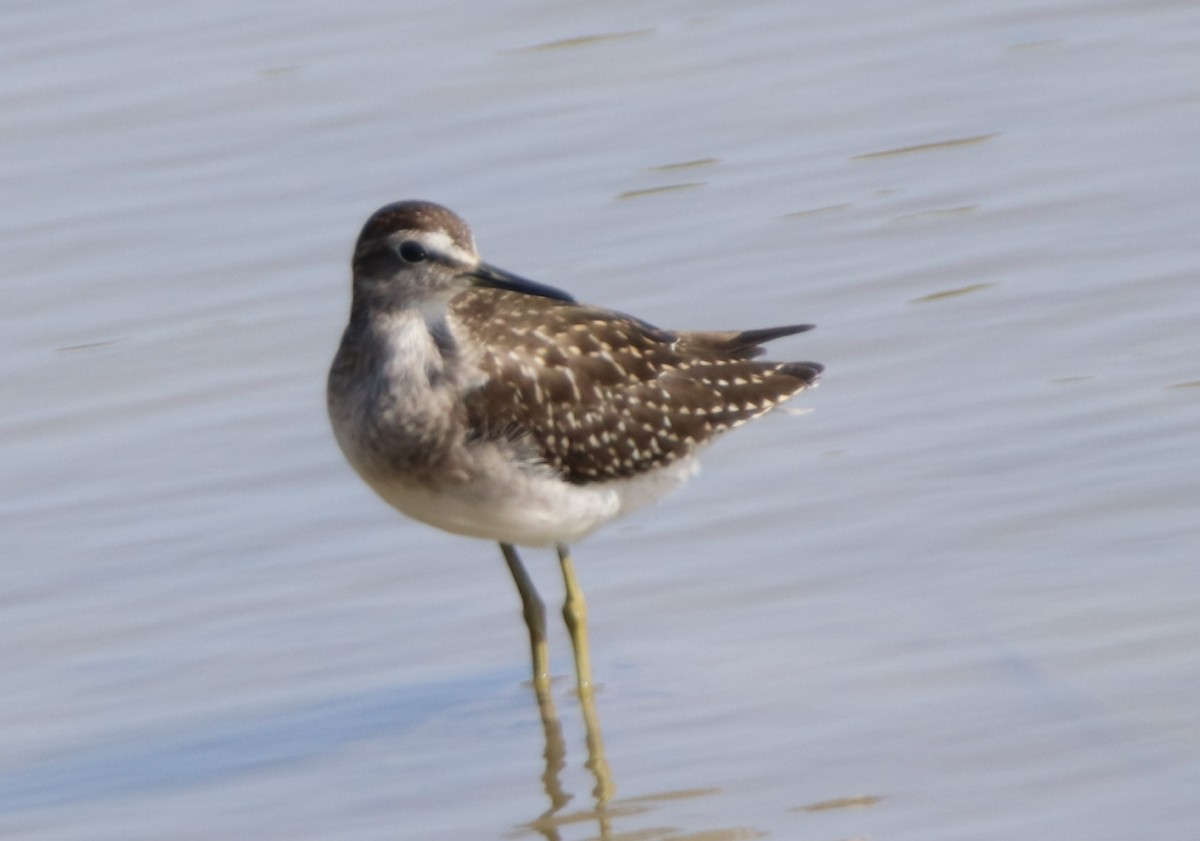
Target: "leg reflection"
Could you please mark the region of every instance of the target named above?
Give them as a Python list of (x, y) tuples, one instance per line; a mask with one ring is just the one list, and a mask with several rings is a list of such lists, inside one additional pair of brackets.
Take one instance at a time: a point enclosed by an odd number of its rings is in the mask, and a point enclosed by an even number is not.
[(561, 724), (550, 688), (535, 683), (534, 687), (545, 736), (543, 787), (549, 800), (549, 809), (528, 825), (550, 841), (560, 841), (559, 826), (594, 819), (597, 823), (599, 840), (606, 841), (612, 837), (611, 819), (608, 807), (615, 789), (604, 748), (603, 740), (593, 694), (590, 690), (579, 697), (585, 726), (588, 757), (585, 766), (593, 777), (594, 809), (569, 813), (562, 811), (573, 796), (565, 791), (561, 781), (561, 773), (565, 766), (565, 743)]
[(555, 831), (546, 834), (542, 826), (542, 821), (549, 819), (564, 808), (572, 797), (563, 788), (560, 775), (565, 765), (566, 747), (560, 722), (549, 685), (535, 683), (534, 687), (539, 707), (540, 716), (543, 726), (545, 746), (543, 754), (545, 765), (542, 777), (543, 787), (549, 801), (549, 808), (533, 825), (545, 834), (550, 841), (557, 841), (558, 835), (551, 820), (547, 828)]

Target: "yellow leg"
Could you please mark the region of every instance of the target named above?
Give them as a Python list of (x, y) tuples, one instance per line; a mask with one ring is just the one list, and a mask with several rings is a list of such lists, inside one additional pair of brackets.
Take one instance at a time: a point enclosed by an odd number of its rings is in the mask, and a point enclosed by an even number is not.
[(601, 837), (608, 837), (606, 805), (611, 801), (615, 788), (605, 751), (598, 713), (595, 706), (594, 686), (591, 673), (586, 601), (577, 580), (568, 546), (559, 545), (558, 552), (564, 578), (566, 597), (563, 609), (563, 616), (569, 631), (575, 656), (579, 696), (585, 724), (588, 755), (587, 767), (592, 771), (596, 782), (593, 792), (597, 805), (597, 814), (601, 822)]
[(529, 632), (531, 648), (534, 687), (540, 691), (548, 689), (550, 682), (550, 670), (545, 627), (545, 608), (514, 547), (510, 544), (500, 543), (501, 550), (514, 580), (522, 602), (524, 618)]
[(557, 549), (565, 584), (566, 596), (563, 608), (563, 616), (569, 632), (574, 652), (578, 687), (581, 698), (592, 691), (592, 682), (587, 624), (587, 608), (585, 599), (576, 577), (568, 547), (560, 544)]

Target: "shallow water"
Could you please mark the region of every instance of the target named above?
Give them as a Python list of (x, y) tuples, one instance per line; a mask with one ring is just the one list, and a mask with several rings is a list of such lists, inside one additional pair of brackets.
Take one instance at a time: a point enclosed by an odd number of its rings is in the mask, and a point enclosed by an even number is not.
[[(238, 4), (220, 0), (199, 6), (41, 4), (7, 10), (1, 158), (4, 289), (0, 609), (0, 836), (31, 839), (740, 838), (1188, 837), (1200, 820), (1200, 664), (1200, 540), (1198, 178), (1200, 8), (1180, 3), (745, 4), (472, 4)], [(487, 260), (667, 326), (720, 329), (812, 320), (818, 331), (778, 343), (778, 355), (825, 362), (824, 387), (735, 435), (706, 454), (704, 473), (677, 497), (596, 535), (575, 550), (591, 609), (597, 707), (616, 797), (599, 817), (564, 633), (551, 639), (566, 766), (544, 781), (546, 734), (526, 678), (526, 645), (515, 596), (496, 547), (409, 524), (374, 499), (339, 457), (323, 416), (323, 376), (346, 314), (348, 251), (363, 219), (379, 205), (405, 196), (440, 200), (469, 219)], [(561, 596), (552, 556), (526, 553), (548, 602)], [(563, 797), (556, 819), (529, 825)]]

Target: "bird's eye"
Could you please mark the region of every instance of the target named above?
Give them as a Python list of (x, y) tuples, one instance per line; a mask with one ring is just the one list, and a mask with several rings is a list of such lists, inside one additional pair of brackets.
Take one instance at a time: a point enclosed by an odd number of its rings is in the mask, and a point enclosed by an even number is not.
[(413, 263), (417, 263), (422, 262), (427, 259), (427, 253), (424, 247), (419, 243), (410, 239), (401, 243), (398, 250), (399, 254), (406, 262)]

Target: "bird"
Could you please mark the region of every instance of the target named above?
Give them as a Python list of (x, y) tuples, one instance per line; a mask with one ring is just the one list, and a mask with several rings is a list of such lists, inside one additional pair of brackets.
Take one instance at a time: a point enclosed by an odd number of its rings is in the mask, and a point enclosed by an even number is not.
[(697, 453), (722, 434), (768, 412), (818, 381), (824, 366), (814, 362), (761, 361), (765, 342), (813, 329), (810, 323), (740, 331), (674, 331), (616, 311), (579, 302), (565, 291), (512, 274), (481, 260), (469, 225), (448, 208), (430, 201), (404, 200), (381, 207), (364, 224), (353, 251), (350, 314), (327, 378), (327, 407), (335, 439), (349, 464), (376, 494), (406, 516), (454, 534), (496, 541), (516, 585), (529, 634), (534, 686), (548, 687), (550, 676), (544, 605), (515, 547), (555, 547), (565, 584), (564, 619), (571, 638), (579, 693), (592, 691), (586, 604), (569, 548), (598, 528), (677, 489), (697, 471)]

